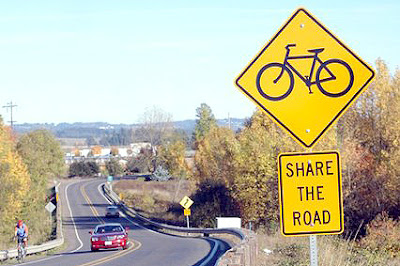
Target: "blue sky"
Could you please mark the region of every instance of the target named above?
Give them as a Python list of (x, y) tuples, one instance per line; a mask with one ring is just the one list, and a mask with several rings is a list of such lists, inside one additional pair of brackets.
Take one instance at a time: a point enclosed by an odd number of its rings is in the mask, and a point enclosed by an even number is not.
[[(251, 115), (256, 107), (234, 85), (234, 79), (299, 6), (305, 7), (362, 58), (373, 66), (378, 57), (385, 59), (393, 73), (400, 64), (400, 1), (305, 1), (300, 6), (298, 1), (211, 1), (207, 0), (197, 1), (100, 1), (38, 1), (0, 1), (0, 104), (4, 105), (11, 100), (17, 103), (14, 119), (18, 122), (85, 122), (136, 123), (146, 107), (157, 106), (172, 114), (174, 120), (194, 119), (196, 108), (203, 102), (209, 104), (217, 118), (236, 117), (243, 118)], [(9, 121), (9, 113), (1, 107), (0, 114)]]

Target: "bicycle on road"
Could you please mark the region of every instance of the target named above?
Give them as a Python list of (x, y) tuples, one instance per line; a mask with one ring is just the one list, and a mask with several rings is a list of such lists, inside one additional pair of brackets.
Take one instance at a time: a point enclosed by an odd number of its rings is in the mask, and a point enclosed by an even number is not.
[[(324, 48), (312, 49), (307, 51), (313, 54), (290, 56), (290, 48), (296, 46), (296, 44), (289, 44), (284, 48), (287, 50), (283, 63), (274, 62), (263, 66), (258, 73), (256, 79), (256, 85), (259, 92), (266, 99), (273, 101), (279, 101), (284, 99), (290, 95), (294, 87), (294, 73), (305, 83), (309, 90), (309, 94), (313, 93), (311, 89), (311, 85), (317, 85), (318, 89), (325, 95), (329, 97), (339, 97), (345, 95), (351, 88), (353, 84), (354, 78), (353, 72), (350, 66), (345, 61), (338, 59), (331, 59), (324, 61), (319, 58), (319, 54), (324, 51)], [(276, 84), (282, 77), (286, 72), (289, 77), (289, 84), (287, 90), (285, 90), (283, 94), (277, 96), (272, 94), (267, 90), (270, 88), (263, 88), (261, 84), (261, 79), (263, 75), (273, 79), (273, 84)], [(290, 62), (290, 60), (309, 59), (313, 59), (309, 75), (303, 76)], [(323, 87), (323, 83), (334, 80), (344, 78), (342, 77), (348, 78), (348, 82), (343, 80), (345, 85), (341, 88), (335, 88), (335, 93)], [(342, 66), (347, 73), (347, 75), (339, 76), (335, 76), (332, 70), (332, 66)], [(316, 71), (314, 82), (312, 79), (316, 66), (317, 61), (320, 65)], [(279, 74), (274, 80), (274, 73), (278, 73), (274, 69), (276, 67)], [(329, 77), (324, 77), (325, 73), (327, 73)]]
[(17, 252), (18, 250), (17, 259), (18, 263), (22, 263), (26, 255), (26, 248), (24, 238), (26, 237), (22, 237), (18, 236), (17, 237), (13, 237), (17, 239)]

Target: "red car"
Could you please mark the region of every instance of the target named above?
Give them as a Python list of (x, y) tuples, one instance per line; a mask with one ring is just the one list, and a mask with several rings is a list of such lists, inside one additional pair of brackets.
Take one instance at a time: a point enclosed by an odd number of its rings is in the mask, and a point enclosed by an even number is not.
[(128, 234), (127, 232), (128, 228), (125, 229), (121, 224), (117, 223), (107, 223), (105, 224), (97, 225), (94, 232), (90, 231), (91, 237), (90, 242), (91, 240), (91, 250), (96, 251), (99, 249), (116, 248), (121, 247), (126, 250), (128, 242)]

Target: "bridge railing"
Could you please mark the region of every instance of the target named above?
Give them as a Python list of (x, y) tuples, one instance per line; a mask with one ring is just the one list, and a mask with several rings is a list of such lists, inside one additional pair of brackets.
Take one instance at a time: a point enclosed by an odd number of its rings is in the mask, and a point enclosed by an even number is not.
[(192, 233), (199, 233), (207, 236), (213, 234), (228, 234), (239, 238), (240, 242), (234, 246), (223, 255), (217, 263), (218, 266), (232, 265), (243, 266), (255, 266), (256, 264), (255, 258), (257, 251), (257, 243), (254, 232), (247, 231), (237, 228), (223, 228), (219, 229), (215, 228), (190, 228), (174, 226), (156, 222), (141, 215), (124, 203), (119, 197), (110, 187), (106, 182), (103, 188), (106, 196), (113, 202), (121, 207), (127, 214), (155, 227), (156, 228), (179, 232)]

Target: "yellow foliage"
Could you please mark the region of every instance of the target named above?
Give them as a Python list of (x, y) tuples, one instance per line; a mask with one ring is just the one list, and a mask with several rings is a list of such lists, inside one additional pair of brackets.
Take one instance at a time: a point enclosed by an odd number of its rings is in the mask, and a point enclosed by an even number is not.
[(166, 167), (171, 175), (175, 177), (190, 177), (190, 170), (185, 160), (185, 151), (186, 149), (184, 141), (176, 141), (174, 142), (170, 142), (160, 146), (159, 153), (159, 158)]
[(92, 154), (95, 155), (100, 155), (102, 150), (102, 147), (97, 145), (95, 147), (94, 145), (91, 149)]
[(25, 204), (27, 204), (26, 200), (26, 196), (30, 188), (31, 181), (27, 169), (20, 156), (15, 152), (14, 147), (13, 139), (9, 130), (5, 127), (0, 120), (0, 197), (0, 246), (4, 246), (4, 241), (9, 241), (9, 237), (5, 237), (12, 233), (15, 220), (20, 217), (21, 212)]

